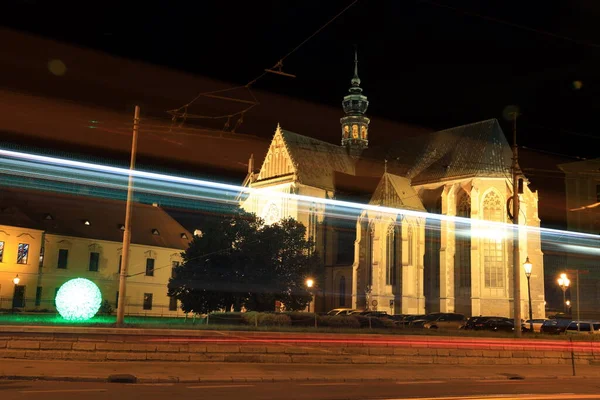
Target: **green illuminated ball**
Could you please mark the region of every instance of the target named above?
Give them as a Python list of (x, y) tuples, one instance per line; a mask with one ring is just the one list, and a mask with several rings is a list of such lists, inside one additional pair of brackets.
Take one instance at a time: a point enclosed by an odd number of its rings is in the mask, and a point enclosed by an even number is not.
[(81, 278), (77, 278), (68, 281), (61, 286), (56, 295), (55, 302), (58, 312), (65, 320), (74, 321), (83, 321), (91, 319), (98, 311), (101, 305), (102, 298), (101, 293), (97, 285), (88, 279)]

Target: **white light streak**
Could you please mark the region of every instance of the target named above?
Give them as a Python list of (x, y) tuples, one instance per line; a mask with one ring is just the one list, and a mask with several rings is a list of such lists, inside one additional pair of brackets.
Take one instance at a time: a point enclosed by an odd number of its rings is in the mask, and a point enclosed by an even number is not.
[[(473, 235), (497, 238), (507, 238), (508, 233), (514, 231), (514, 224), (477, 220), (460, 217), (435, 214), (419, 211), (380, 206), (330, 199), (317, 198), (309, 196), (285, 193), (264, 188), (252, 188), (203, 180), (137, 170), (131, 171), (129, 169), (26, 153), (0, 149), (1, 163), (8, 164), (11, 168), (0, 168), (4, 172), (66, 182), (117, 188), (127, 187), (123, 183), (130, 173), (135, 177), (135, 190), (143, 192), (193, 199), (235, 204), (238, 193), (267, 195), (274, 198), (284, 198), (298, 201), (307, 206), (314, 203), (330, 206), (326, 212), (349, 218), (355, 218), (364, 211), (393, 215), (401, 215), (423, 219), (433, 219), (471, 226)], [(600, 235), (582, 233), (520, 225), (519, 230), (559, 236), (562, 241), (568, 238), (591, 240), (600, 240)], [(44, 173), (29, 171), (33, 168), (44, 168)], [(196, 191), (202, 189), (204, 193), (190, 193), (190, 190)], [(577, 246), (587, 250), (591, 247)], [(76, 174), (83, 175), (75, 179)], [(115, 178), (123, 182), (114, 182)], [(17, 159), (22, 163), (14, 163)]]

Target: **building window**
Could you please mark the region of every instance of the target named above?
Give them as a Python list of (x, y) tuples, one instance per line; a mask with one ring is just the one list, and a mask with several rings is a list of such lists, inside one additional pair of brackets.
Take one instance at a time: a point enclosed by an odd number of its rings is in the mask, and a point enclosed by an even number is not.
[(395, 285), (396, 272), (395, 272), (397, 260), (397, 232), (396, 225), (392, 224), (388, 230), (386, 244), (386, 251), (387, 255), (386, 260), (386, 285)]
[(600, 202), (600, 184), (597, 184), (596, 187), (596, 201), (599, 202)]
[(3, 254), (4, 246), (5, 242), (4, 241), (0, 241), (0, 262), (4, 261), (3, 260)]
[(122, 255), (119, 256), (118, 269), (118, 274), (122, 273), (121, 272), (122, 259)]
[(35, 305), (36, 306), (40, 306), (41, 304), (42, 292), (42, 288), (43, 287), (39, 286), (36, 288)]
[(318, 217), (316, 205), (317, 204), (313, 203), (310, 208), (309, 213), (309, 239), (310, 239), (315, 243), (316, 243), (317, 237), (317, 233)]
[(68, 253), (68, 249), (59, 249), (58, 260), (57, 268), (62, 269), (66, 269), (67, 267)]
[(92, 271), (97, 272), (99, 269), (99, 255), (101, 255), (97, 252), (92, 252), (90, 253), (89, 262), (89, 271)]
[(119, 302), (119, 291), (116, 292), (115, 304), (115, 308), (118, 308)]
[(169, 311), (177, 311), (177, 298), (174, 296), (170, 296), (169, 301)]
[(148, 276), (154, 276), (154, 271), (155, 259), (151, 258), (147, 258), (146, 261), (146, 266), (145, 275)]
[(367, 231), (367, 249), (366, 253), (367, 261), (366, 259), (367, 269), (367, 283), (370, 288), (373, 284), (373, 270), (374, 264), (373, 260), (374, 256), (374, 248), (373, 250), (374, 242), (374, 231), (373, 227), (369, 227)]
[[(466, 288), (471, 286), (471, 231), (469, 223), (465, 222), (457, 222), (455, 228), (455, 240), (456, 244), (455, 261), (456, 275), (459, 287)], [(457, 205), (457, 217), (469, 219), (471, 207), (470, 198), (465, 192), (462, 192)]]
[(345, 301), (346, 295), (345, 297), (346, 291), (346, 280), (344, 276), (343, 275), (340, 279), (339, 284), (339, 307), (345, 307)]
[(335, 231), (337, 238), (336, 265), (345, 265), (352, 264), (354, 257), (354, 243), (356, 236), (356, 231), (351, 229), (340, 229)]
[(28, 260), (29, 244), (18, 243), (18, 247), (17, 264), (27, 264)]
[(143, 309), (146, 310), (152, 310), (152, 306), (153, 294), (151, 293), (144, 293), (143, 304)]
[[(490, 227), (484, 235), (482, 242), (484, 260), (484, 285), (488, 288), (501, 288), (505, 287), (504, 270), (505, 269), (503, 232), (499, 231), (502, 228), (496, 227)], [(500, 199), (499, 195), (494, 192), (491, 192), (485, 196), (483, 214), (484, 220), (499, 222), (503, 222), (503, 203)]]

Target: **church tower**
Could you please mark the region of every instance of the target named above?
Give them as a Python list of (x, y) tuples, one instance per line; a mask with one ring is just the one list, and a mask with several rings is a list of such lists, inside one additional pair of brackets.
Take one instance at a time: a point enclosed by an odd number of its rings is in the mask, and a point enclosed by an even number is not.
[(368, 147), (368, 131), (370, 119), (365, 116), (369, 103), (366, 96), (362, 94), (362, 89), (360, 86), (360, 79), (358, 76), (358, 66), (357, 53), (355, 50), (354, 71), (354, 75), (351, 81), (351, 87), (349, 90), (349, 94), (345, 96), (342, 103), (345, 115), (340, 121), (342, 126), (342, 145), (348, 149), (349, 154), (357, 156)]

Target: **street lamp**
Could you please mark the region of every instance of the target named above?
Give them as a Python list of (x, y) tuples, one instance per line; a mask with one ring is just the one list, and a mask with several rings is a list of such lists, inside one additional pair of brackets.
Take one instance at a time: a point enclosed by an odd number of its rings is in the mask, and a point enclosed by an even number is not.
[(533, 332), (533, 323), (532, 306), (531, 293), (530, 280), (532, 272), (532, 268), (533, 266), (528, 257), (527, 257), (525, 262), (523, 265), (527, 279), (528, 296), (529, 308), (530, 331)]
[(566, 300), (566, 302), (565, 302), (568, 312), (569, 315), (571, 315), (571, 302), (570, 300)]
[(12, 310), (13, 314), (16, 307), (17, 290), (20, 280), (18, 274), (13, 278), (14, 288), (12, 304)]
[(308, 288), (311, 295), (311, 299), (309, 300), (308, 307), (308, 312), (310, 312), (310, 304), (312, 301), (312, 289), (314, 285), (314, 280), (311, 278), (307, 278), (306, 281), (306, 285)]
[(566, 291), (570, 285), (570, 281), (567, 277), (565, 273), (562, 273), (558, 279), (558, 283), (561, 288), (563, 292), (563, 304), (565, 315), (567, 312), (566, 295)]

